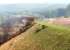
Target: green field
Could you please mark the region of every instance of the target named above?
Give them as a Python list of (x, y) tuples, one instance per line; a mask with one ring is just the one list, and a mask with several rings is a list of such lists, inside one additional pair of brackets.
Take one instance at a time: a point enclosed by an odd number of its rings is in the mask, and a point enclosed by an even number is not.
[[(52, 24), (49, 24), (45, 22), (38, 22), (38, 23), (28, 30), (20, 35), (16, 37), (0, 47), (0, 50), (70, 50), (70, 29), (66, 27), (63, 27), (63, 26), (57, 26)], [(44, 29), (42, 29), (42, 25), (45, 25), (45, 28)], [(8, 46), (8, 47), (5, 47), (5, 46)], [(13, 42), (12, 42), (13, 41)], [(4, 47), (5, 47), (5, 48)]]

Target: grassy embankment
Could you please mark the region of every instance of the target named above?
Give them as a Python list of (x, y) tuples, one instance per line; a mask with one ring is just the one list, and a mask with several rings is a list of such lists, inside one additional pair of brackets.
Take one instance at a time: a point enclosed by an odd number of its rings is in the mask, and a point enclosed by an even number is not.
[[(37, 24), (25, 32), (11, 40), (5, 44), (0, 47), (0, 50), (70, 50), (70, 29), (66, 27), (58, 26), (52, 24), (48, 24), (45, 22), (37, 22), (40, 24)], [(43, 29), (42, 30), (42, 25), (45, 25), (45, 28)], [(6, 48), (6, 46), (7, 46), (7, 47)]]

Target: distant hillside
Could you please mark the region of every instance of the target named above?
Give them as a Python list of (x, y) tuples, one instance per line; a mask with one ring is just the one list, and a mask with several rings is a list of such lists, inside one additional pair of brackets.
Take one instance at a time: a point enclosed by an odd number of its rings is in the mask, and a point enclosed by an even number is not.
[(15, 14), (17, 12), (29, 11), (34, 12), (41, 12), (46, 11), (51, 8), (53, 9), (54, 7), (54, 9), (58, 8), (62, 8), (67, 6), (63, 4), (50, 5), (48, 4), (10, 4), (8, 5), (0, 5), (0, 15), (6, 15)]

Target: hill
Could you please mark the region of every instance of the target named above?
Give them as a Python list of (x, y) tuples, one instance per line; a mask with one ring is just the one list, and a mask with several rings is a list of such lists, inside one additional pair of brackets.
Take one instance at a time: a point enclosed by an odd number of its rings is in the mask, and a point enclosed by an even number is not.
[[(55, 25), (49, 24), (42, 22), (44, 23), (37, 24), (35, 25), (31, 28), (25, 32), (18, 36), (12, 39), (1, 46), (0, 45), (0, 50), (70, 50), (70, 29), (66, 27), (57, 26)], [(44, 24), (44, 25), (43, 26), (43, 24)]]
[(52, 9), (54, 9), (66, 7), (66, 5), (64, 4), (55, 4), (57, 5), (53, 4), (54, 5), (48, 4), (6, 4), (4, 5), (0, 5), (0, 15), (3, 16), (14, 15), (18, 14), (22, 14), (26, 12), (28, 12), (37, 13), (37, 12), (45, 14), (43, 13), (47, 12), (47, 10), (51, 8)]

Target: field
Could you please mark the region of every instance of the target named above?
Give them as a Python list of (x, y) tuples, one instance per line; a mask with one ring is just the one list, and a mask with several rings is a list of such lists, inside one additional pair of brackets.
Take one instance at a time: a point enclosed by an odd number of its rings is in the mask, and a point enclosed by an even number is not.
[[(0, 47), (0, 50), (70, 50), (70, 29), (66, 27), (53, 25), (54, 24), (49, 24), (45, 22), (39, 22), (36, 24), (31, 28), (25, 32), (18, 36), (12, 39), (4, 44)], [(42, 28), (42, 25), (46, 26), (44, 27), (46, 28)]]

